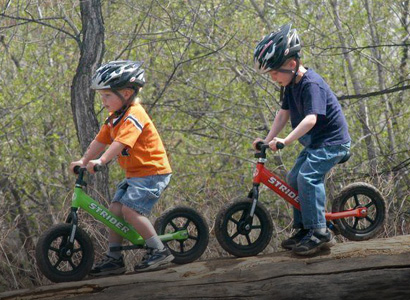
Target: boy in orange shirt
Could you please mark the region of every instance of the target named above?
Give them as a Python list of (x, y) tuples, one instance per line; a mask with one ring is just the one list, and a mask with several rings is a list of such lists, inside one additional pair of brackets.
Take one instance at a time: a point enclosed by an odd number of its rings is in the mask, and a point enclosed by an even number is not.
[[(94, 166), (106, 164), (117, 156), (120, 165), (126, 172), (126, 178), (120, 183), (110, 206), (110, 211), (117, 216), (122, 217), (136, 229), (146, 242), (147, 248), (147, 254), (141, 263), (136, 265), (134, 270), (139, 271), (151, 269), (171, 262), (174, 258), (169, 249), (163, 245), (148, 217), (154, 204), (158, 201), (160, 195), (169, 183), (172, 171), (161, 139), (152, 121), (143, 108), (135, 99), (139, 91), (145, 83), (144, 71), (141, 67), (143, 63), (131, 61), (112, 61), (100, 67), (93, 76), (91, 88), (97, 90), (101, 97), (104, 107), (111, 113), (81, 159), (70, 164), (71, 171), (77, 166), (86, 167), (90, 173), (94, 173)], [(95, 265), (89, 275), (100, 276), (114, 274), (123, 274), (126, 270), (121, 251), (111, 251), (110, 248), (122, 246), (122, 237), (110, 229), (109, 236), (109, 248), (104, 259)], [(105, 149), (107, 150), (97, 159)]]

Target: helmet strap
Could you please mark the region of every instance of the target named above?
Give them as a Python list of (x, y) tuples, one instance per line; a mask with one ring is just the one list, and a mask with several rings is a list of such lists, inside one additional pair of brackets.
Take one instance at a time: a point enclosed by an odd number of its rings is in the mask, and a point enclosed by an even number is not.
[(285, 87), (283, 86), (281, 86), (280, 93), (280, 103), (283, 103), (284, 95)]
[(294, 72), (293, 70), (294, 74), (294, 75), (291, 82), (292, 87), (293, 87), (296, 81), (296, 79), (299, 73), (299, 69), (300, 63), (299, 56), (296, 56), (296, 66)]

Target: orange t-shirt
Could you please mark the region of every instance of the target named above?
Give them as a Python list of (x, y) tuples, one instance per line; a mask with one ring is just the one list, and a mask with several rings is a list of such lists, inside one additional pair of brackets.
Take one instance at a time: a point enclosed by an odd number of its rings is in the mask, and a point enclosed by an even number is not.
[(142, 177), (151, 175), (168, 174), (172, 172), (163, 143), (152, 121), (142, 106), (138, 103), (134, 103), (121, 119), (115, 119), (108, 124), (103, 125), (96, 137), (97, 141), (104, 144), (110, 144), (115, 141), (126, 145), (122, 152), (118, 157), (118, 161), (120, 165), (126, 172), (126, 177)]

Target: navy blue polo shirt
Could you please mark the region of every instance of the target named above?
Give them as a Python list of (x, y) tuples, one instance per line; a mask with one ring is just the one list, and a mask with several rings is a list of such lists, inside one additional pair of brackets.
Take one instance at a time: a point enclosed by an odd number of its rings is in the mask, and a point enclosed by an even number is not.
[(290, 85), (286, 87), (283, 102), (281, 108), (290, 111), (290, 116), (292, 128), (296, 128), (305, 117), (310, 114), (317, 114), (317, 121), (314, 127), (304, 136), (298, 140), (306, 147), (316, 148), (347, 143), (351, 140), (348, 131), (347, 123), (339, 102), (334, 94), (322, 77), (309, 68), (300, 81), (293, 86)]

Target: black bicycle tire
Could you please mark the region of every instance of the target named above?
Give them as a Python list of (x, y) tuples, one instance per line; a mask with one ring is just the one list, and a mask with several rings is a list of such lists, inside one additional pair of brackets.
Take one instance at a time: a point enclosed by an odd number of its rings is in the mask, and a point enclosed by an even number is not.
[(75, 239), (81, 247), (82, 251), (82, 255), (81, 262), (75, 270), (64, 272), (60, 271), (53, 267), (48, 253), (49, 248), (53, 241), (60, 237), (69, 237), (71, 232), (72, 225), (67, 223), (68, 224), (59, 224), (50, 228), (41, 235), (36, 246), (35, 253), (37, 264), (41, 272), (52, 282), (65, 282), (82, 280), (88, 274), (92, 267), (94, 260), (94, 249), (93, 244), (89, 236), (85, 231), (78, 227), (76, 230)]
[(265, 206), (258, 202), (255, 210), (255, 214), (261, 222), (261, 231), (260, 236), (252, 245), (248, 245), (248, 247), (234, 243), (232, 238), (229, 235), (227, 227), (229, 218), (234, 212), (238, 212), (241, 209), (249, 209), (252, 204), (252, 199), (246, 198), (239, 198), (225, 205), (218, 213), (215, 222), (215, 234), (219, 243), (223, 249), (232, 255), (239, 257), (255, 256), (261, 252), (267, 247), (271, 240), (273, 232), (273, 225), (271, 217)]
[(188, 219), (193, 223), (196, 228), (197, 232), (197, 240), (192, 248), (185, 252), (178, 252), (173, 249), (169, 247), (171, 251), (175, 258), (172, 262), (178, 264), (184, 264), (192, 262), (198, 259), (205, 251), (208, 245), (209, 239), (209, 228), (207, 223), (203, 216), (196, 211), (192, 208), (184, 206), (176, 206), (165, 211), (160, 217), (155, 220), (154, 227), (159, 235), (165, 234), (165, 230), (169, 223), (171, 221), (176, 218), (184, 218)]
[(357, 230), (350, 226), (345, 219), (338, 219), (334, 220), (335, 224), (342, 235), (348, 239), (354, 241), (362, 241), (370, 239), (376, 236), (382, 229), (387, 217), (387, 205), (385, 200), (381, 193), (373, 186), (367, 183), (361, 182), (356, 182), (345, 187), (333, 201), (332, 208), (332, 212), (337, 212), (345, 210), (344, 205), (348, 200), (356, 195), (364, 195), (372, 200), (376, 208), (376, 216), (374, 221), (374, 225), (369, 226), (366, 230)]

